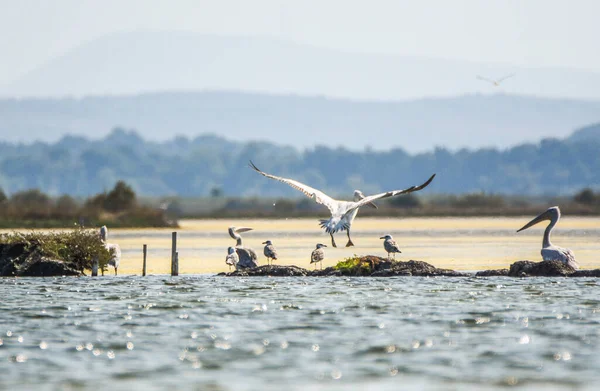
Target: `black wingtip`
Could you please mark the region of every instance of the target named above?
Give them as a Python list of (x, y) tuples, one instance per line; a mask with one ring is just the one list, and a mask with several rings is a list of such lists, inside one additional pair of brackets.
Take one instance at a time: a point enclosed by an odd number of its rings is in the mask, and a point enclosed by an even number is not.
[(419, 189), (422, 189), (428, 186), (433, 180), (436, 175), (435, 172), (425, 183), (420, 186), (419, 185)]
[(260, 171), (254, 164), (250, 159), (249, 162), (249, 167), (255, 170), (256, 171)]

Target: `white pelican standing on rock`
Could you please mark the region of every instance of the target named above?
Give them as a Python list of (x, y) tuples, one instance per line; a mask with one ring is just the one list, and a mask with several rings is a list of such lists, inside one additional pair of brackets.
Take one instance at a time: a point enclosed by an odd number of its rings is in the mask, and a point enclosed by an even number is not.
[(383, 243), (384, 248), (385, 250), (388, 254), (388, 260), (390, 257), (390, 253), (394, 253), (394, 260), (395, 258), (395, 253), (401, 253), (401, 252), (396, 242), (392, 237), (392, 236), (388, 234), (379, 238), (381, 239), (385, 239)]
[(555, 206), (548, 209), (521, 228), (517, 232), (524, 230), (544, 220), (549, 220), (550, 222), (546, 228), (544, 233), (541, 254), (544, 261), (551, 261), (556, 260), (569, 265), (576, 271), (579, 267), (579, 266), (575, 259), (574, 253), (570, 249), (554, 246), (550, 241), (550, 235), (552, 230), (559, 220), (561, 215), (560, 210), (558, 206)]
[(239, 234), (245, 232), (253, 230), (252, 228), (244, 227), (229, 227), (228, 230), (229, 234), (232, 238), (236, 239), (236, 245), (235, 249), (239, 258), (236, 268), (252, 268), (257, 266), (257, 254), (253, 249), (243, 246), (242, 238)]
[(312, 251), (311, 255), (311, 259), (310, 264), (315, 263), (315, 270), (316, 268), (316, 263), (320, 263), (322, 270), (322, 261), (324, 258), (324, 251), (322, 248), (327, 246), (321, 243), (317, 244), (315, 249)]
[(395, 190), (370, 196), (364, 197), (360, 191), (355, 191), (355, 201), (343, 201), (334, 199), (320, 191), (304, 184), (294, 180), (265, 173), (259, 169), (250, 161), (250, 167), (265, 177), (277, 180), (290, 186), (295, 189), (300, 191), (316, 202), (325, 206), (330, 210), (331, 216), (329, 219), (324, 219), (320, 220), (320, 225), (326, 232), (330, 234), (333, 247), (337, 247), (334, 239), (333, 234), (339, 231), (347, 231), (348, 240), (346, 247), (353, 246), (350, 236), (350, 229), (354, 219), (360, 207), (366, 205), (374, 206), (373, 201), (380, 199), (419, 191), (429, 185), (435, 176), (435, 173), (424, 183), (419, 186), (415, 186), (402, 190)]
[(270, 240), (266, 241), (262, 243), (265, 244), (264, 250), (264, 254), (267, 259), (267, 263), (271, 265), (273, 260), (277, 260), (277, 252), (274, 246)]
[(117, 275), (117, 271), (120, 263), (121, 256), (121, 252), (119, 244), (107, 243), (108, 231), (107, 226), (102, 226), (100, 230), (100, 236), (101, 240), (104, 244), (105, 248), (110, 252), (112, 256), (108, 262), (108, 265), (113, 266), (115, 270), (115, 275)]
[(239, 257), (234, 247), (229, 247), (228, 250), (228, 254), (226, 257), (225, 263), (229, 266), (229, 270), (231, 270), (231, 266), (235, 266), (233, 267), (237, 269), (237, 265), (239, 261)]

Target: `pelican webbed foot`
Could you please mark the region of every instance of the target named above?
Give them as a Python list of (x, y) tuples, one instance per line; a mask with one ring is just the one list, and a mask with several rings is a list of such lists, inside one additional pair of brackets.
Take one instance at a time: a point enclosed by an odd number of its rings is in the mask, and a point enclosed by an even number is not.
[(333, 234), (330, 234), (331, 238), (332, 245), (333, 247), (337, 247), (337, 246), (334, 239)]
[(350, 237), (350, 229), (348, 229), (347, 232), (348, 241), (346, 245), (346, 247), (349, 247), (354, 246), (354, 245)]

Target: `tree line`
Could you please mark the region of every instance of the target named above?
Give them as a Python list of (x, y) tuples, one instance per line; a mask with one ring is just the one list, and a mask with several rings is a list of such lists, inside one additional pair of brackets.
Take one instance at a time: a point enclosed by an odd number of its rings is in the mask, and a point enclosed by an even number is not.
[(427, 153), (410, 154), (399, 148), (383, 151), (366, 150), (360, 151), (320, 146), (301, 151), (289, 146), (283, 146), (264, 141), (240, 143), (209, 135), (194, 138), (178, 137), (161, 143), (146, 141), (136, 131), (117, 129), (99, 141), (69, 135), (54, 143), (13, 144), (0, 142), (0, 185), (8, 195), (36, 188), (53, 196), (68, 194), (75, 197), (87, 197), (104, 192), (120, 180), (126, 181), (138, 194), (146, 196), (165, 196), (200, 197), (214, 194), (232, 197), (299, 197), (296, 191), (282, 184), (261, 177), (247, 167), (249, 159), (264, 171), (300, 180), (333, 196), (350, 196), (355, 188), (368, 194), (420, 184), (433, 173), (439, 174), (427, 190), (427, 194), (454, 194), (477, 193), (513, 195), (571, 195), (585, 188), (598, 190), (600, 186), (600, 142), (546, 139), (534, 144), (525, 144), (504, 150), (491, 148), (475, 150), (464, 149), (453, 151), (438, 147)]
[(74, 197), (66, 194), (56, 197), (52, 197), (38, 189), (30, 189), (17, 192), (8, 197), (4, 191), (0, 188), (0, 227), (5, 228), (30, 227), (34, 228), (47, 227), (67, 227), (75, 225), (83, 227), (96, 227), (104, 225), (115, 226), (137, 226), (144, 227), (148, 226), (159, 227), (175, 225), (175, 221), (169, 221), (164, 210), (143, 204), (138, 201), (136, 194), (129, 185), (122, 181), (118, 181), (110, 191), (100, 193), (84, 199)]

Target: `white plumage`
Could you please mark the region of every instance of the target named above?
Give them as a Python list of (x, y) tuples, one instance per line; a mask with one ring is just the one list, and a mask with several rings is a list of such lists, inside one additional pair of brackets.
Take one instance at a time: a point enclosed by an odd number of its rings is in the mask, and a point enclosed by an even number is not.
[(115, 271), (115, 275), (117, 275), (117, 271), (119, 266), (121, 257), (121, 253), (120, 246), (117, 244), (111, 243), (107, 243), (108, 234), (108, 230), (106, 226), (102, 226), (100, 230), (100, 236), (101, 240), (104, 244), (105, 248), (111, 253), (111, 257), (108, 262), (108, 265), (114, 267)]
[(544, 233), (541, 253), (543, 261), (559, 261), (569, 265), (575, 270), (579, 269), (579, 265), (575, 259), (574, 253), (569, 249), (556, 246), (551, 243), (550, 236), (552, 230), (559, 220), (561, 215), (560, 209), (557, 205), (548, 209), (521, 228), (517, 232), (524, 230), (544, 220), (550, 220), (550, 222), (546, 228)]
[(229, 267), (230, 271), (232, 266), (237, 269), (237, 265), (239, 261), (239, 257), (234, 247), (229, 247), (228, 249), (228, 253), (226, 257), (225, 262)]
[(353, 221), (360, 207), (366, 205), (370, 205), (374, 206), (373, 201), (380, 199), (418, 191), (429, 185), (435, 176), (435, 173), (424, 183), (419, 186), (415, 186), (402, 190), (395, 190), (365, 197), (358, 191), (355, 192), (355, 201), (343, 201), (334, 199), (322, 192), (300, 182), (294, 180), (273, 175), (263, 172), (250, 161), (250, 167), (265, 177), (282, 182), (301, 192), (318, 203), (327, 207), (331, 214), (331, 218), (320, 220), (320, 225), (326, 232), (330, 234), (333, 247), (337, 247), (334, 239), (333, 234), (339, 231), (347, 231), (348, 239), (346, 247), (353, 246), (350, 236), (350, 229)]
[(242, 239), (240, 233), (250, 231), (252, 230), (252, 228), (246, 227), (229, 227), (228, 230), (229, 234), (232, 238), (236, 239), (236, 245), (235, 249), (239, 258), (235, 269), (252, 268), (258, 266), (257, 260), (257, 256), (256, 252), (252, 249), (248, 247), (244, 247)]

